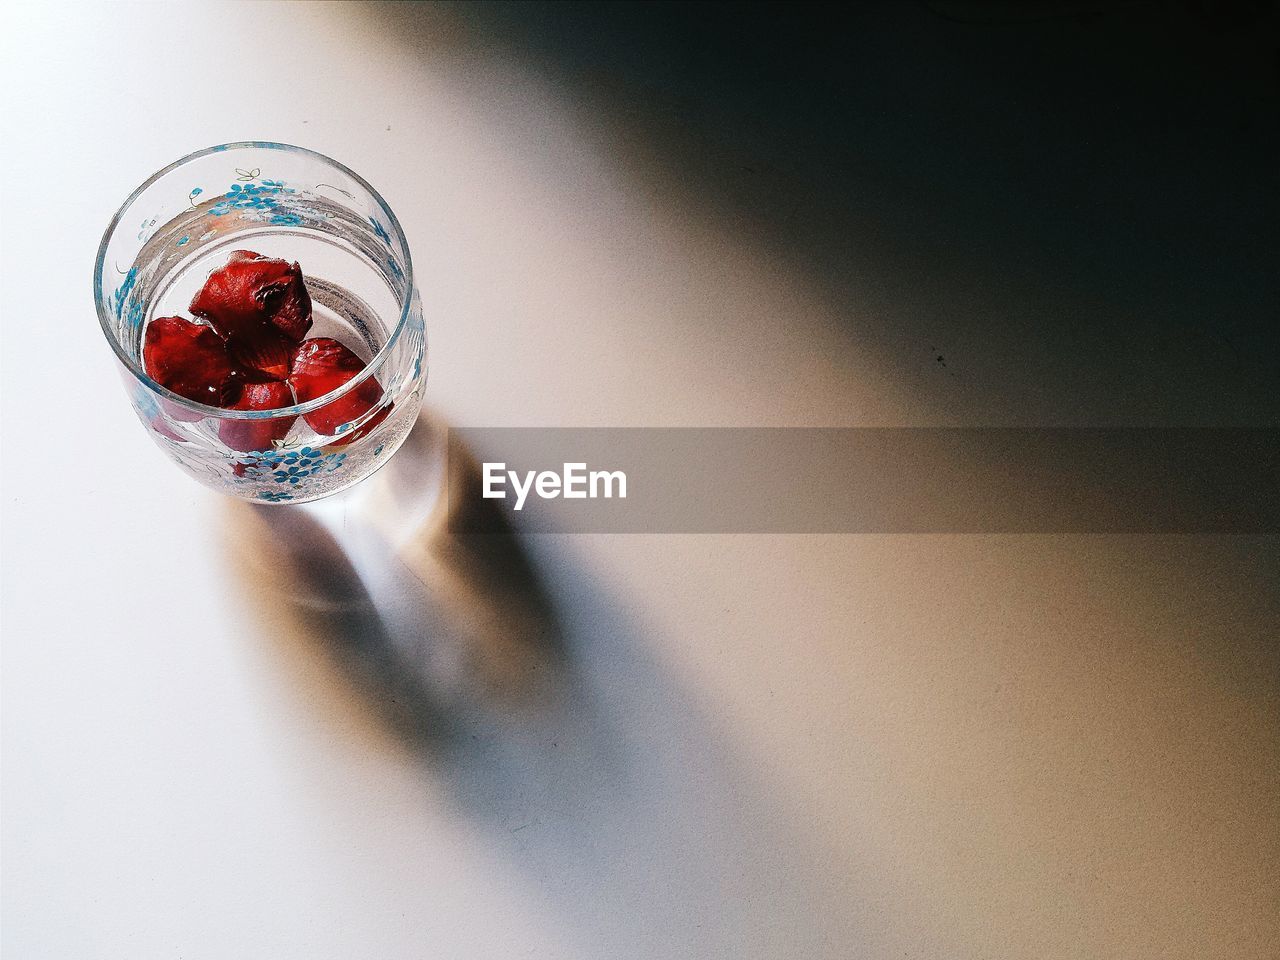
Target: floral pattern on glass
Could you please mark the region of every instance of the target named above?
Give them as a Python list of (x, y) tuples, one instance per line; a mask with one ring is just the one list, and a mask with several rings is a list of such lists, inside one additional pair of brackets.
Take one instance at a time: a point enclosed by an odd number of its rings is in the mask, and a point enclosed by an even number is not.
[[(223, 216), (234, 210), (263, 211), (275, 211), (280, 207), (281, 198), (298, 192), (284, 185), (282, 181), (270, 179), (263, 179), (259, 182), (253, 182), (258, 171), (250, 171), (241, 176), (240, 181), (230, 184), (225, 195), (209, 208), (209, 213), (214, 216)], [(282, 217), (293, 217), (298, 224), (302, 220), (294, 214), (276, 214)]]
[(305, 446), (296, 450), (280, 449), (257, 451), (241, 455), (233, 465), (233, 472), (239, 481), (274, 482), (290, 488), (305, 489), (308, 479), (323, 473), (331, 473), (339, 469), (347, 458), (346, 452), (334, 452)]
[(138, 267), (131, 267), (113, 296), (113, 305), (117, 319), (129, 326), (136, 327), (141, 325), (143, 317), (143, 311), (142, 304), (131, 297), (138, 278)]

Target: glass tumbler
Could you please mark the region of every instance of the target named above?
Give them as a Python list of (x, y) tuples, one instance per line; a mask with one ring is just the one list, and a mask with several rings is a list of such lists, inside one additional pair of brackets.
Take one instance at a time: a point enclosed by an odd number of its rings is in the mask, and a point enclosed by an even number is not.
[[(161, 169), (133, 192), (110, 222), (99, 249), (94, 276), (94, 296), (101, 327), (115, 353), (133, 408), (153, 439), (186, 473), (220, 493), (264, 503), (306, 502), (333, 494), (369, 476), (398, 449), (416, 420), (427, 373), (425, 325), (408, 246), (397, 217), (370, 184), (345, 166), (314, 151), (275, 142), (240, 142), (200, 150)], [(312, 304), (313, 324), (306, 336), (338, 339), (367, 363), (361, 373), (326, 395), (275, 410), (230, 410), (194, 402), (168, 390), (146, 374), (141, 355), (144, 331), (150, 319), (176, 315), (190, 318), (189, 304), (211, 271), (224, 265), (236, 249), (299, 263)], [(361, 410), (357, 420), (334, 424), (333, 410)], [(360, 403), (334, 403), (359, 390)]]

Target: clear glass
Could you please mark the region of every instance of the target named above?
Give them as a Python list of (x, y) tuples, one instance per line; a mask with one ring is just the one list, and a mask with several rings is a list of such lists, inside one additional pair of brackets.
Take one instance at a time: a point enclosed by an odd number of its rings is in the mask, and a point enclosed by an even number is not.
[[(338, 162), (310, 150), (272, 142), (242, 142), (212, 147), (189, 155), (154, 174), (128, 198), (105, 231), (95, 267), (94, 298), (101, 326), (117, 358), (133, 408), (155, 442), (189, 475), (223, 494), (264, 503), (300, 503), (325, 497), (368, 477), (402, 444), (417, 417), (427, 374), (425, 325), (408, 246), (396, 216), (368, 182)], [(305, 403), (269, 411), (236, 411), (202, 405), (171, 392), (147, 376), (141, 361), (143, 331), (152, 318), (176, 314), (190, 317), (187, 307), (211, 270), (225, 263), (230, 252), (241, 248), (300, 263), (313, 306), (313, 326), (307, 335), (337, 338), (368, 362), (364, 370), (337, 390)], [(363, 386), (368, 378), (377, 378), (382, 400), (355, 421), (338, 425), (334, 434), (316, 433), (305, 416)], [(259, 436), (284, 437), (260, 443)]]

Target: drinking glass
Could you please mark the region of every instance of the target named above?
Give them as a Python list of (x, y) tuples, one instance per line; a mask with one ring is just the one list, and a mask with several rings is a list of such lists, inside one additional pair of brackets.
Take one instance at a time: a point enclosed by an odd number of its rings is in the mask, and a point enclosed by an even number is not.
[[(311, 150), (274, 142), (240, 142), (211, 147), (188, 155), (154, 174), (131, 194), (109, 224), (100, 245), (94, 273), (94, 296), (101, 327), (115, 354), (132, 406), (153, 440), (189, 475), (221, 493), (262, 503), (301, 503), (328, 496), (369, 476), (396, 451), (416, 421), (427, 374), (425, 325), (407, 242), (395, 214), (372, 186), (346, 166)], [(310, 401), (275, 410), (229, 410), (194, 402), (167, 389), (148, 376), (140, 359), (144, 331), (151, 318), (189, 314), (188, 306), (210, 271), (225, 264), (231, 251), (245, 249), (300, 264), (313, 305), (313, 325), (307, 336), (336, 338), (367, 362), (363, 371), (336, 390)], [(369, 397), (368, 378), (376, 378), (382, 398), (356, 420), (336, 426), (315, 418), (331, 432), (318, 433), (306, 416), (360, 388)]]

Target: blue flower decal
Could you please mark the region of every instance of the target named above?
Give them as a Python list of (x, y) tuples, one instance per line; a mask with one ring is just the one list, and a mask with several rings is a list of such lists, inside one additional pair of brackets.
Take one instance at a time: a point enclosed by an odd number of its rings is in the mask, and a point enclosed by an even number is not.
[(281, 454), (280, 462), (289, 465), (299, 464), (300, 465), (309, 465), (313, 460), (317, 460), (323, 457), (322, 453), (308, 446), (305, 446), (296, 451), (289, 451)]
[(118, 319), (122, 319), (124, 304), (136, 283), (138, 272), (136, 267), (131, 267), (121, 284), (117, 289), (115, 295), (115, 311)]
[(243, 454), (233, 466), (233, 473), (239, 482), (273, 482), (295, 490), (306, 488), (311, 477), (321, 473), (333, 472), (341, 466), (347, 457), (346, 453), (328, 452), (305, 446), (296, 450), (282, 450), (259, 451)]
[(286, 482), (292, 485), (295, 485), (318, 471), (297, 466), (290, 466), (285, 469), (276, 471), (272, 475), (277, 482)]
[(391, 239), (386, 230), (378, 220), (374, 218), (369, 218), (372, 226), (376, 235), (381, 239), (389, 246), (391, 245)]
[(117, 318), (133, 328), (141, 325), (143, 318), (143, 304), (133, 299), (131, 295), (138, 278), (138, 271), (136, 267), (131, 267), (121, 284), (117, 289), (113, 297), (114, 307)]
[[(222, 216), (234, 210), (275, 211), (280, 205), (281, 198), (286, 195), (295, 194), (296, 190), (284, 186), (282, 181), (267, 179), (254, 183), (259, 171), (236, 171), (241, 174), (238, 182), (230, 184), (226, 194), (215, 204), (209, 208), (209, 213), (215, 216)], [(278, 214), (285, 217), (297, 216), (292, 214)]]
[(293, 499), (292, 494), (284, 491), (264, 491), (259, 493), (258, 498), (267, 502), (278, 502), (287, 501)]

